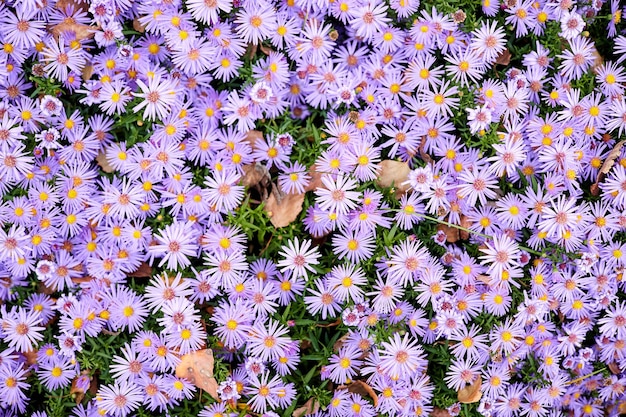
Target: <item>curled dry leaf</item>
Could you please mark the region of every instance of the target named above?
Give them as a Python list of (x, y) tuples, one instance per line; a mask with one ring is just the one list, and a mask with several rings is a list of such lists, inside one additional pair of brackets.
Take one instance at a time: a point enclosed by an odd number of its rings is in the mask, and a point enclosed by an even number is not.
[(610, 362), (612, 363), (608, 364), (608, 367), (611, 372), (616, 375), (621, 373), (621, 370), (619, 366), (616, 362)]
[(369, 396), (373, 401), (375, 408), (378, 404), (378, 397), (374, 390), (368, 384), (360, 380), (356, 380), (349, 384), (347, 388), (349, 392), (358, 394), (362, 396)]
[(309, 174), (311, 178), (309, 184), (305, 187), (305, 191), (313, 191), (317, 189), (318, 188), (325, 188), (325, 187), (321, 179), (323, 174), (315, 169), (313, 165), (309, 170)]
[(457, 396), (459, 402), (467, 404), (477, 402), (481, 399), (482, 395), (481, 387), (482, 383), (482, 379), (478, 376), (472, 384), (465, 387), (458, 391)]
[(84, 67), (81, 74), (84, 81), (86, 81), (90, 79), (92, 75), (94, 70), (94, 66), (90, 63)]
[(241, 179), (242, 185), (249, 187), (253, 187), (261, 182), (265, 178), (269, 180), (270, 178), (268, 169), (263, 165), (257, 162), (257, 163), (242, 166), (245, 175)]
[(451, 417), (450, 413), (447, 410), (436, 407), (435, 407), (431, 413), (430, 412), (430, 416), (435, 417)]
[(180, 378), (186, 378), (197, 387), (205, 391), (215, 399), (219, 399), (217, 391), (218, 385), (213, 373), (214, 365), (214, 359), (212, 349), (205, 349), (192, 352), (181, 357), (181, 362), (176, 368), (175, 375)]
[(613, 149), (608, 154), (606, 159), (603, 163), (600, 169), (595, 183), (590, 187), (591, 194), (595, 196), (599, 196), (600, 192), (599, 183), (603, 181), (606, 175), (609, 173), (615, 162), (621, 153), (621, 150), (624, 145), (625, 141), (621, 141), (616, 143)]
[(106, 155), (104, 151), (100, 151), (96, 157), (96, 160), (103, 172), (107, 173), (111, 173), (115, 171), (115, 169), (111, 166), (106, 157)]
[(265, 202), (264, 208), (272, 224), (276, 227), (285, 227), (295, 221), (302, 210), (302, 206), (304, 201), (304, 194), (286, 194), (279, 190), (275, 185), (271, 193)]
[(495, 63), (501, 65), (505, 66), (509, 65), (512, 56), (508, 49), (505, 48), (498, 56), (496, 59)]
[(334, 343), (333, 347), (333, 351), (336, 352), (338, 352), (345, 343), (349, 337), (349, 335), (350, 334), (346, 333)]
[(398, 197), (405, 193), (410, 187), (408, 184), (402, 184), (408, 180), (408, 176), (411, 170), (407, 163), (391, 160), (384, 160), (378, 164), (379, 170), (379, 175), (376, 181), (379, 186), (384, 187), (395, 187), (396, 191), (396, 197)]
[(318, 400), (313, 398), (308, 399), (303, 406), (295, 409), (292, 415), (294, 417), (299, 417), (308, 415), (316, 413), (320, 408), (320, 404)]
[(335, 327), (341, 324), (341, 320), (339, 319), (338, 319), (335, 321), (330, 323), (326, 323), (322, 324), (318, 323), (315, 325), (316, 327), (325, 328)]
[(443, 231), (446, 235), (446, 241), (449, 243), (453, 243), (459, 240), (460, 239), (460, 235), (459, 230), (458, 228), (448, 226), (443, 224), (439, 224), (436, 229), (439, 230)]
[(141, 277), (139, 278), (151, 277), (153, 273), (152, 267), (148, 264), (146, 262), (142, 262), (138, 268), (138, 269), (133, 272), (127, 274), (128, 277)]
[(89, 375), (89, 371), (83, 370), (80, 376), (76, 376), (72, 381), (70, 391), (70, 395), (74, 395), (74, 398), (77, 404), (81, 403), (84, 397), (86, 392), (85, 387), (85, 382), (89, 382), (89, 386), (88, 384), (86, 389), (90, 391), (91, 385), (95, 383), (95, 379), (92, 379)]
[(251, 147), (255, 148), (256, 142), (258, 140), (262, 140), (263, 138), (263, 133), (257, 130), (251, 130), (247, 132), (245, 140), (248, 141)]
[(94, 26), (91, 26), (75, 22), (63, 22), (49, 28), (50, 33), (56, 37), (60, 37), (64, 32), (72, 32), (75, 34), (76, 40), (80, 41), (81, 40), (93, 37), (98, 28)]
[(135, 18), (133, 21), (133, 29), (140, 33), (144, 33), (145, 31), (145, 27), (139, 20), (139, 18)]

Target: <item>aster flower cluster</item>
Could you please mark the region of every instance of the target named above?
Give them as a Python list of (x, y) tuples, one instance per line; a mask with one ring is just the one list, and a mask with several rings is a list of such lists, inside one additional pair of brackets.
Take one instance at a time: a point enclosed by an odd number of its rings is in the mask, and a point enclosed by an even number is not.
[[(541, 417), (618, 415), (626, 400), (626, 152), (621, 148), (626, 130), (626, 39), (619, 0), (482, 0), (454, 10), (447, 2), (408, 0), (155, 0), (0, 1), (0, 350), (0, 414), (128, 417), (133, 415), (264, 416), (292, 415), (301, 405), (317, 417), (427, 416), (433, 413)], [(214, 393), (180, 370), (188, 357), (209, 348), (215, 354)]]

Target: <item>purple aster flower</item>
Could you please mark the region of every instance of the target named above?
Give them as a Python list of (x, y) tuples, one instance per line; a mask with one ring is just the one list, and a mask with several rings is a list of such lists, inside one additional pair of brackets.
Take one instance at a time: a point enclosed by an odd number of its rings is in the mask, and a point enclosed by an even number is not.
[(251, 326), (254, 317), (253, 310), (248, 307), (250, 306), (239, 298), (234, 304), (232, 303), (217, 306), (211, 320), (217, 324), (215, 331), (216, 335), (221, 338), (227, 348), (233, 348), (237, 349), (246, 343)]
[(15, 312), (3, 316), (3, 325), (4, 339), (8, 344), (12, 348), (19, 352), (27, 352), (33, 350), (39, 341), (43, 340), (43, 335), (40, 333), (45, 329), (41, 325), (41, 317), (38, 311), (31, 311), (27, 313), (24, 309), (20, 309)]
[(371, 233), (367, 230), (353, 230), (333, 236), (332, 244), (336, 255), (339, 259), (347, 258), (350, 262), (357, 263), (362, 261), (371, 257), (374, 252), (375, 246), (375, 240)]
[(142, 102), (133, 108), (133, 112), (137, 113), (144, 108), (143, 118), (149, 120), (162, 120), (170, 113), (171, 109), (177, 101), (178, 85), (178, 81), (173, 79), (166, 78), (158, 72), (150, 77), (147, 85), (141, 80), (136, 81), (138, 85), (141, 89), (141, 93), (131, 93), (136, 97), (143, 98)]
[(48, 390), (52, 391), (69, 386), (72, 380), (76, 375), (76, 368), (67, 357), (61, 356), (57, 356), (48, 363), (42, 364), (37, 371), (37, 375), (39, 379)]
[(311, 314), (315, 315), (321, 312), (321, 316), (322, 320), (326, 320), (327, 317), (335, 317), (336, 313), (340, 311), (341, 307), (336, 298), (333, 294), (333, 290), (326, 280), (319, 278), (314, 281), (315, 289), (311, 288), (308, 289), (308, 293), (311, 294), (304, 297), (305, 302), (307, 309)]
[(329, 358), (330, 363), (324, 367), (324, 371), (328, 373), (328, 378), (332, 381), (338, 384), (343, 384), (352, 379), (356, 376), (359, 369), (363, 362), (357, 358), (361, 357), (361, 352), (355, 347), (345, 345), (340, 348), (338, 352)]
[(414, 339), (412, 341), (410, 335), (406, 335), (402, 338), (398, 333), (394, 333), (393, 338), (388, 341), (382, 343), (379, 352), (380, 359), (379, 365), (382, 371), (392, 378), (407, 377), (417, 374), (425, 369), (426, 363), (424, 352)]
[(277, 360), (285, 354), (285, 350), (291, 341), (289, 337), (284, 335), (288, 334), (288, 329), (270, 318), (267, 326), (261, 323), (257, 323), (250, 329), (251, 335), (246, 346), (249, 353), (255, 357), (259, 358), (263, 361), (273, 360)]
[(81, 74), (86, 62), (83, 51), (78, 48), (74, 48), (67, 50), (64, 42), (58, 42), (52, 38), (46, 45), (43, 50), (43, 62), (46, 63), (45, 70), (49, 76), (61, 81), (67, 79), (69, 71)]
[(626, 303), (620, 303), (618, 300), (615, 305), (606, 310), (606, 316), (600, 319), (598, 322), (601, 334), (611, 337), (616, 337), (621, 340), (626, 339)]
[(26, 392), (29, 388), (30, 384), (26, 382), (26, 378), (27, 368), (13, 361), (3, 361), (0, 367), (0, 407), (5, 409), (9, 408), (12, 410), (17, 411), (21, 414), (25, 412), (28, 399)]
[(124, 381), (116, 382), (112, 385), (101, 386), (97, 395), (98, 400), (97, 404), (98, 408), (115, 417), (125, 417), (140, 407), (144, 400), (144, 396), (139, 386), (135, 384)]
[(311, 241), (307, 239), (304, 239), (301, 244), (299, 239), (296, 236), (294, 239), (289, 241), (286, 247), (284, 245), (279, 254), (285, 258), (277, 263), (277, 267), (281, 267), (282, 272), (287, 271), (291, 271), (294, 277), (298, 277), (303, 276), (308, 279), (308, 272), (316, 273), (315, 268), (312, 266), (319, 263), (320, 252), (315, 248), (311, 248)]
[(276, 29), (276, 14), (271, 5), (263, 0), (248, 7), (240, 9), (235, 20), (236, 29), (244, 42), (249, 43), (258, 44), (265, 39), (269, 37), (272, 32)]
[(176, 222), (168, 226), (159, 234), (155, 236), (158, 244), (149, 246), (148, 251), (152, 259), (155, 257), (162, 257), (159, 267), (167, 264), (167, 269), (174, 270), (180, 267), (187, 267), (192, 263), (188, 258), (197, 256), (198, 245), (196, 241), (198, 234), (191, 222)]
[(133, 332), (141, 328), (148, 314), (148, 310), (143, 305), (145, 302), (142, 296), (135, 294), (131, 289), (118, 285), (114, 285), (105, 293), (106, 298), (109, 302), (110, 322), (114, 329), (121, 329), (128, 328), (129, 331)]

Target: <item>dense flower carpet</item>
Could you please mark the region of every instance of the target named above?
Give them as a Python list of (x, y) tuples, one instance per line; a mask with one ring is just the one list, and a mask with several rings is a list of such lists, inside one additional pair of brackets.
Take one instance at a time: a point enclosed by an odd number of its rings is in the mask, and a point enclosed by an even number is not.
[(603, 417), (626, 412), (626, 154), (622, 145), (626, 131), (626, 25), (620, 20), (626, 6), (617, 0), (0, 0), (0, 417), (251, 416), (372, 417), (376, 416)]

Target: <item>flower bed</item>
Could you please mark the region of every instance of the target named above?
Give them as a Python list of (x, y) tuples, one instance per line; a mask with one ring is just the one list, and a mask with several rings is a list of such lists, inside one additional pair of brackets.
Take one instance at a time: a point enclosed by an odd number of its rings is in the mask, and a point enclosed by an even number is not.
[(626, 306), (624, 271), (626, 264), (626, 156), (622, 148), (626, 122), (626, 42), (619, 1), (444, 0), (181, 0), (9, 1), (0, 2), (0, 273), (0, 413), (4, 416), (303, 416), (464, 416), (597, 417), (626, 411)]

